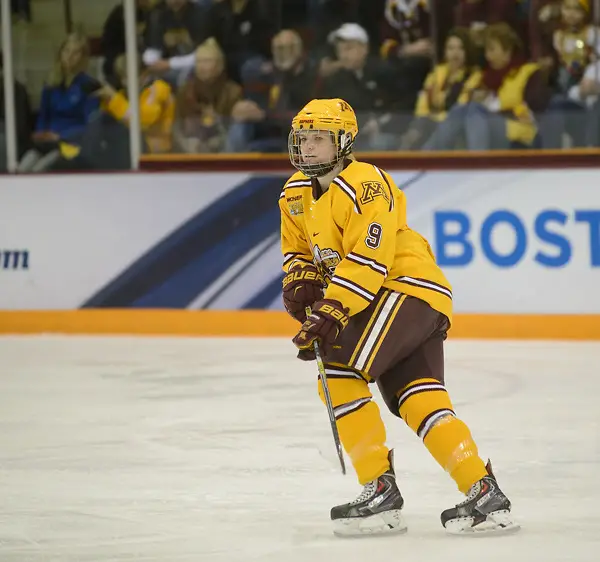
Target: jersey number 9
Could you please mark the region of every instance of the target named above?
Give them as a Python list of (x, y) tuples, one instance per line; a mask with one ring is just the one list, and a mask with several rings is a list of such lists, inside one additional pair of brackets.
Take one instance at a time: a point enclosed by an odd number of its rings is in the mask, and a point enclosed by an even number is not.
[(381, 241), (382, 229), (381, 225), (373, 221), (369, 226), (367, 230), (367, 236), (365, 239), (365, 243), (369, 248), (373, 249), (377, 249), (379, 246)]

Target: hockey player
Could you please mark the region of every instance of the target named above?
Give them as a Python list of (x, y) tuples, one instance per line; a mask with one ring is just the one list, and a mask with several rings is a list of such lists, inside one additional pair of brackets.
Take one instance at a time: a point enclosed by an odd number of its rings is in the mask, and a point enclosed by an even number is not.
[[(288, 142), (291, 162), (299, 170), (286, 183), (280, 197), (282, 249), (284, 256), (283, 300), (287, 311), (303, 325), (293, 340), (300, 359), (314, 360), (313, 343), (316, 339), (321, 345), (340, 437), (364, 490), (354, 501), (331, 509), (334, 532), (342, 536), (406, 531), (401, 512), (404, 502), (396, 482), (391, 451), (385, 446), (386, 431), (377, 406), (368, 387), (375, 381), (387, 406), (417, 434), (436, 461), (446, 470), (467, 499), (440, 514), (446, 531), (456, 534), (519, 529), (510, 516), (511, 503), (500, 489), (489, 465), (484, 463), (468, 428), (456, 415), (444, 383), (443, 343), (452, 318), (452, 293), (449, 283), (436, 263), (428, 241), (407, 226), (405, 197), (388, 173), (371, 164), (357, 161), (351, 152), (358, 130), (356, 115), (348, 103), (340, 99), (312, 100), (293, 120)], [(307, 319), (305, 311), (307, 305), (313, 310)], [(320, 380), (319, 395), (324, 399)]]

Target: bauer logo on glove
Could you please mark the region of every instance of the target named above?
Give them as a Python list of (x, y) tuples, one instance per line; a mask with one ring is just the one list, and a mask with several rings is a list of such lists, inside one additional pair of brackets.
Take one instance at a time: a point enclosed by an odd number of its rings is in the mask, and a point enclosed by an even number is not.
[(323, 298), (323, 280), (317, 269), (314, 265), (307, 263), (298, 263), (291, 268), (283, 280), (283, 300), (285, 308), (290, 315), (300, 322), (304, 322), (306, 319), (305, 307), (312, 307), (315, 302)]
[(315, 341), (317, 341), (323, 346), (325, 354), (333, 344), (343, 329), (347, 326), (349, 318), (347, 309), (337, 300), (325, 299), (315, 303), (310, 315), (303, 324), (301, 329), (292, 341), (300, 350), (308, 350), (312, 348)]

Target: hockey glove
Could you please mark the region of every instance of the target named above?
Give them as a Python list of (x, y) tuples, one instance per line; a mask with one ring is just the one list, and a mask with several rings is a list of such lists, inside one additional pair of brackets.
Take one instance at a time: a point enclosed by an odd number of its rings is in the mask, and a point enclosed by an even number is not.
[(305, 308), (308, 306), (312, 307), (313, 304), (323, 298), (323, 280), (317, 269), (314, 265), (306, 263), (299, 263), (292, 267), (284, 278), (283, 283), (283, 299), (284, 305), (288, 313), (294, 318), (300, 322), (304, 322), (306, 318)]
[(331, 347), (341, 332), (347, 325), (349, 320), (347, 308), (343, 308), (342, 304), (338, 300), (324, 299), (314, 304), (310, 315), (303, 324), (298, 334), (293, 338), (293, 342), (300, 351), (298, 358), (305, 360), (310, 360), (315, 358), (312, 352), (314, 342), (317, 340), (323, 349), (323, 353), (327, 354), (327, 349)]

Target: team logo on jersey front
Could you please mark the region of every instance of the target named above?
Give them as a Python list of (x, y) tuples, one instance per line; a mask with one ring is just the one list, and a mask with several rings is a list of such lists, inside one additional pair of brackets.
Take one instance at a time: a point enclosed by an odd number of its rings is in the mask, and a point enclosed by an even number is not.
[(337, 266), (341, 260), (339, 253), (330, 248), (320, 249), (318, 245), (313, 246), (313, 255), (315, 259), (315, 263), (323, 278), (329, 280), (334, 274)]
[(381, 182), (375, 181), (368, 181), (362, 183), (363, 191), (362, 195), (360, 199), (360, 203), (364, 205), (365, 204), (372, 202), (375, 198), (379, 196), (383, 197), (385, 201), (389, 203), (389, 195)]

